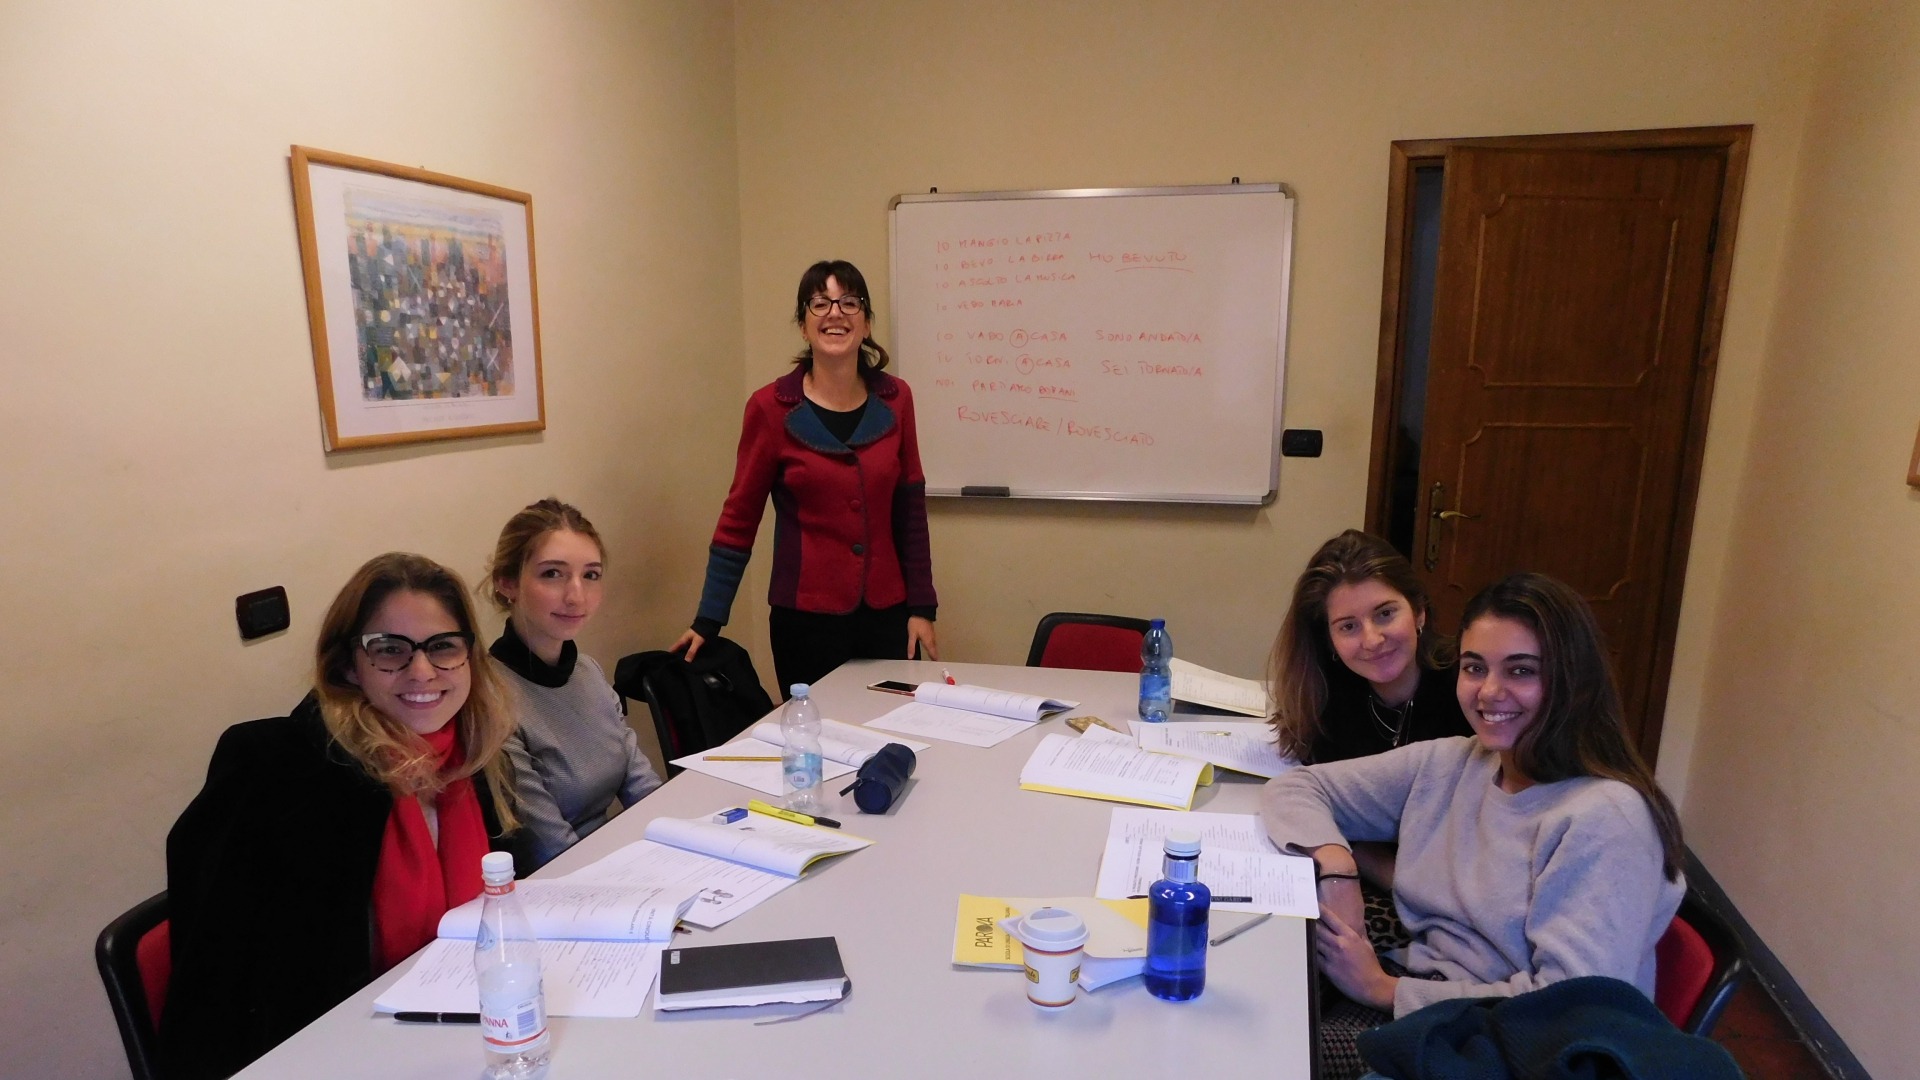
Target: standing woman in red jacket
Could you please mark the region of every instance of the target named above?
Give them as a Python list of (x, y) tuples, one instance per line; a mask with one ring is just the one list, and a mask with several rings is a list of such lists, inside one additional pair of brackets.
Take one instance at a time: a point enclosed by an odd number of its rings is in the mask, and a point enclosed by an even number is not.
[(889, 355), (871, 336), (871, 297), (864, 278), (854, 265), (839, 260), (814, 263), (799, 281), (794, 317), (806, 340), (794, 370), (753, 393), (745, 409), (735, 472), (711, 545), (706, 579), (696, 619), (674, 646), (690, 659), (727, 621), (770, 495), (775, 515), (769, 630), (778, 681), (783, 691), (796, 682), (813, 682), (849, 659), (937, 658), (933, 620), (936, 609), (922, 472), (911, 393), (906, 383), (885, 373)]

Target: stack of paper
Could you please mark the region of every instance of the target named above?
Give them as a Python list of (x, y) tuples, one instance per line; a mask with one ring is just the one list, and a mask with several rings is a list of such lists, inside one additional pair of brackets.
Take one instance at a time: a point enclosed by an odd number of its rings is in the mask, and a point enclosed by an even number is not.
[(687, 885), (699, 891), (693, 905), (682, 918), (688, 924), (710, 930), (719, 927), (794, 883), (806, 867), (821, 859), (869, 847), (872, 841), (835, 830), (799, 825), (761, 814), (750, 814), (743, 820), (726, 826), (698, 820), (657, 818), (647, 824), (644, 838), (558, 880), (577, 883), (642, 883)]
[(1176, 658), (1171, 661), (1172, 697), (1176, 700), (1255, 717), (1264, 717), (1270, 714), (1269, 692), (1265, 683), (1228, 675)]
[[(785, 742), (778, 723), (762, 722), (751, 728), (747, 736), (713, 749), (671, 760), (671, 764), (773, 795), (785, 794), (780, 761), (765, 761), (716, 760), (727, 758), (752, 757), (779, 758)], [(930, 744), (902, 738), (891, 738), (841, 721), (827, 720), (822, 722), (823, 783), (847, 775), (889, 742), (898, 742), (919, 753), (930, 748)]]
[(1044, 737), (1022, 770), (1019, 784), (1026, 789), (1114, 801), (1185, 809), (1191, 805), (1198, 786), (1212, 782), (1212, 766), (1197, 759), (1147, 752), (1125, 741), (1051, 734)]
[(1265, 723), (1207, 721), (1199, 723), (1152, 723), (1133, 721), (1132, 728), (1139, 746), (1145, 750), (1197, 758), (1234, 771), (1270, 779), (1297, 766), (1297, 762), (1281, 754), (1275, 745), (1273, 729)]
[[(549, 1014), (564, 1016), (638, 1016), (657, 967), (658, 943), (670, 940), (676, 923), (695, 901), (695, 889), (686, 885), (645, 885), (587, 884), (560, 879), (518, 882), (515, 888), (539, 941)], [(377, 1012), (476, 1012), (479, 1006), (473, 957), (482, 901), (481, 897), (446, 912), (438, 927), (439, 936), (374, 1004)]]
[[(1214, 894), (1213, 909), (1227, 911), (1266, 912), (1308, 918), (1319, 916), (1312, 859), (1278, 852), (1254, 815), (1162, 811), (1115, 808), (1094, 894), (1102, 898), (1114, 899), (1143, 894), (1162, 876), (1164, 839), (1173, 828), (1190, 828), (1202, 835), (1198, 877)], [(1245, 896), (1247, 900), (1221, 900), (1231, 896)]]
[(916, 688), (915, 700), (867, 723), (869, 727), (988, 748), (1026, 730), (1042, 717), (1077, 707), (1077, 703), (974, 686), (925, 683)]

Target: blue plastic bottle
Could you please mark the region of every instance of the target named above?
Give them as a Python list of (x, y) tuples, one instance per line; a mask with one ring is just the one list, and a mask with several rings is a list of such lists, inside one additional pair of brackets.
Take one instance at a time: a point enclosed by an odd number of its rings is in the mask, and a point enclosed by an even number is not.
[(1138, 710), (1140, 720), (1157, 723), (1168, 721), (1171, 710), (1171, 662), (1173, 658), (1173, 647), (1162, 618), (1151, 619), (1149, 630), (1143, 639), (1141, 651), (1142, 660)]
[(1196, 880), (1201, 837), (1192, 830), (1171, 831), (1164, 841), (1163, 879), (1155, 882), (1148, 891), (1149, 908), (1148, 947), (1144, 976), (1147, 991), (1162, 1000), (1181, 1001), (1197, 998), (1204, 989), (1211, 895), (1208, 886)]

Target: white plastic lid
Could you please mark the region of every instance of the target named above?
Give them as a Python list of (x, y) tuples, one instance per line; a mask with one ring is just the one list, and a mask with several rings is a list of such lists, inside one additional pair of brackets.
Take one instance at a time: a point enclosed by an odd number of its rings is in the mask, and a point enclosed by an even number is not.
[(497, 851), (488, 853), (482, 857), (482, 867), (483, 881), (489, 884), (500, 884), (513, 880), (514, 874), (513, 855), (508, 852)]
[(1169, 832), (1164, 841), (1164, 854), (1185, 857), (1197, 856), (1201, 849), (1201, 839), (1198, 832), (1190, 829), (1177, 829)]
[(1047, 951), (1061, 951), (1083, 945), (1087, 939), (1088, 932), (1082, 918), (1074, 912), (1059, 908), (1043, 907), (1027, 914), (1019, 921), (1015, 935), (1023, 944)]
[(809, 696), (810, 692), (810, 685), (806, 683), (795, 683), (790, 685), (790, 697), (797, 698), (805, 698)]

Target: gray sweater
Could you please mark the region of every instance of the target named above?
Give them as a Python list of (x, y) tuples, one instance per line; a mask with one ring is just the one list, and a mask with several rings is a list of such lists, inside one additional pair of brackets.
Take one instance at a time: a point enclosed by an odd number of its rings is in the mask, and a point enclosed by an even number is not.
[(611, 815), (611, 802), (617, 797), (623, 808), (662, 785), (621, 711), (619, 698), (596, 661), (581, 653), (564, 685), (553, 687), (538, 684), (507, 667), (506, 678), (519, 697), (520, 726), (505, 748), (514, 766), (519, 815), (529, 835), (536, 863), (542, 865), (603, 824)]
[(1499, 758), (1473, 738), (1456, 737), (1417, 743), (1372, 756), (1297, 769), (1269, 782), (1262, 794), (1262, 819), (1275, 844), (1302, 849), (1354, 841), (1399, 841), (1393, 888), (1398, 913), (1414, 937), (1406, 965), (1414, 973), (1444, 975), (1445, 982), (1402, 977), (1397, 985), (1392, 1012), (1399, 1017), (1444, 998), (1513, 996), (1578, 975), (1604, 975), (1630, 982), (1651, 998), (1655, 974), (1654, 948), (1678, 909), (1685, 887), (1664, 877), (1662, 847), (1651, 815), (1638, 792), (1618, 781), (1588, 777), (1536, 785), (1511, 796), (1498, 787)]

